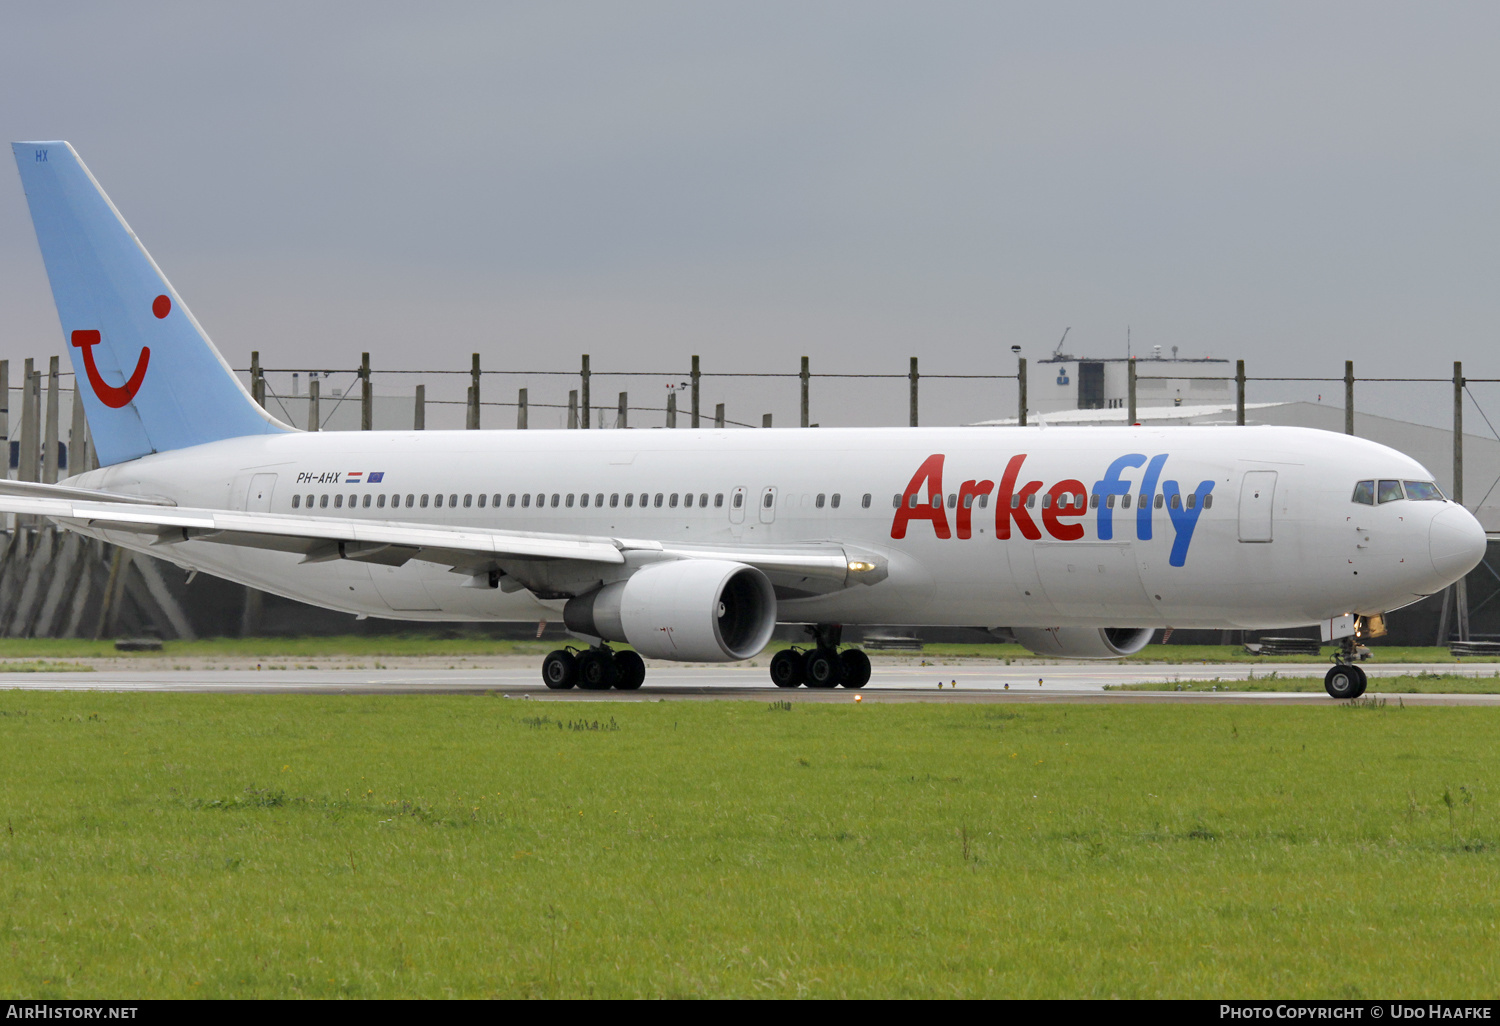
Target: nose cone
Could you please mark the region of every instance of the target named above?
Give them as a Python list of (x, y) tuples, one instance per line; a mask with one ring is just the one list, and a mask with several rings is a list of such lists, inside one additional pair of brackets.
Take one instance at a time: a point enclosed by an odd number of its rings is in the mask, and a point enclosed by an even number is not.
[(1486, 551), (1486, 536), (1479, 522), (1464, 508), (1455, 505), (1441, 511), (1430, 523), (1430, 555), (1435, 570), (1439, 576), (1449, 583), (1457, 581), (1479, 564)]

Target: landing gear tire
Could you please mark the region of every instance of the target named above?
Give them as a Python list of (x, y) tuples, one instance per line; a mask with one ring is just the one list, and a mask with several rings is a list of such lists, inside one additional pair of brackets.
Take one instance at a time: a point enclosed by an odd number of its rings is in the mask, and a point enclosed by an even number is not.
[(838, 653), (827, 649), (817, 649), (806, 657), (806, 682), (810, 688), (832, 689), (842, 682), (844, 674), (844, 665)]
[(795, 688), (804, 683), (805, 673), (805, 658), (803, 654), (793, 649), (786, 649), (778, 652), (771, 659), (769, 670), (773, 683), (782, 688)]
[(646, 668), (643, 660), (636, 652), (627, 650), (614, 653), (614, 662), (617, 673), (615, 688), (622, 690), (635, 690), (640, 688), (646, 676)]
[(563, 649), (554, 651), (545, 657), (542, 666), (542, 677), (547, 688), (554, 690), (565, 690), (573, 688), (578, 679), (578, 661), (571, 652)]
[(839, 654), (843, 672), (842, 686), (849, 689), (855, 689), (862, 688), (869, 680), (871, 676), (871, 664), (869, 658), (861, 649), (847, 649)]
[(1362, 668), (1351, 664), (1336, 664), (1325, 676), (1325, 689), (1332, 698), (1343, 700), (1356, 699), (1363, 695), (1367, 686), (1367, 677)]
[(594, 648), (583, 652), (576, 658), (577, 670), (577, 682), (580, 688), (593, 691), (608, 690), (617, 683), (619, 677), (613, 652), (602, 648)]

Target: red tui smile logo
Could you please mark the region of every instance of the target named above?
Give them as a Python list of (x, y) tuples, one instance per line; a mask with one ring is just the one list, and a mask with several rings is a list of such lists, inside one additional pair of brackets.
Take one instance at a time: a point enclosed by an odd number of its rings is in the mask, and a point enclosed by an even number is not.
[(139, 390), (147, 370), (150, 354), (150, 347), (143, 347), (134, 371), (128, 381), (121, 387), (112, 386), (105, 382), (97, 368), (92, 350), (93, 346), (102, 341), (99, 330), (75, 330), (72, 334), (72, 345), (82, 351), (87, 376), (95, 394), (109, 408), (121, 408), (131, 402)]

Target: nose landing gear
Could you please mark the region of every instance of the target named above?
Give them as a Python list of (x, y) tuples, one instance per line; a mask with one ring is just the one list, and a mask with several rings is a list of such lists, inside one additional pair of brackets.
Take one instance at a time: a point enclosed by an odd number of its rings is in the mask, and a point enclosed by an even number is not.
[(1361, 667), (1353, 662), (1356, 657), (1357, 643), (1353, 637), (1343, 639), (1339, 654), (1335, 658), (1335, 664), (1325, 676), (1325, 689), (1330, 696), (1336, 699), (1347, 700), (1357, 699), (1364, 694), (1367, 686), (1367, 676)]
[(857, 648), (847, 648), (840, 652), (841, 625), (820, 624), (807, 627), (815, 645), (809, 652), (790, 647), (775, 653), (770, 664), (770, 676), (777, 687), (794, 688), (804, 684), (811, 688), (830, 689), (841, 685), (846, 688), (855, 689), (863, 687), (870, 680), (871, 666), (868, 656)]

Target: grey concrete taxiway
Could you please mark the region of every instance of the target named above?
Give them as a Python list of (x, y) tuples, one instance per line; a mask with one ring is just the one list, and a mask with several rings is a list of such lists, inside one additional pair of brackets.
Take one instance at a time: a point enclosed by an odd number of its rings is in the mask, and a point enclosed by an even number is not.
[[(1214, 681), (1237, 681), (1252, 677), (1322, 677), (1327, 663), (1262, 665), (1244, 664), (1029, 664), (1009, 666), (973, 662), (930, 665), (877, 665), (869, 685), (860, 691), (775, 688), (763, 668), (744, 666), (657, 666), (650, 669), (645, 687), (635, 692), (550, 691), (542, 685), (535, 664), (470, 669), (419, 668), (381, 669), (239, 669), (147, 671), (104, 668), (91, 672), (0, 673), (0, 690), (244, 693), (399, 694), (491, 693), (536, 700), (635, 701), (665, 699), (772, 699), (780, 697), (819, 701), (852, 701), (856, 694), (870, 701), (1016, 701), (1325, 703), (1331, 700), (1321, 692), (1225, 692), (1212, 690)], [(1380, 677), (1429, 672), (1491, 677), (1500, 667), (1495, 664), (1376, 664), (1364, 666), (1371, 679), (1369, 695), (1380, 694)], [(1406, 703), (1500, 705), (1500, 695), (1417, 695), (1407, 694), (1400, 697)], [(1162, 688), (1145, 691), (1112, 691), (1107, 685), (1158, 683)], [(1192, 690), (1176, 690), (1191, 681)]]

